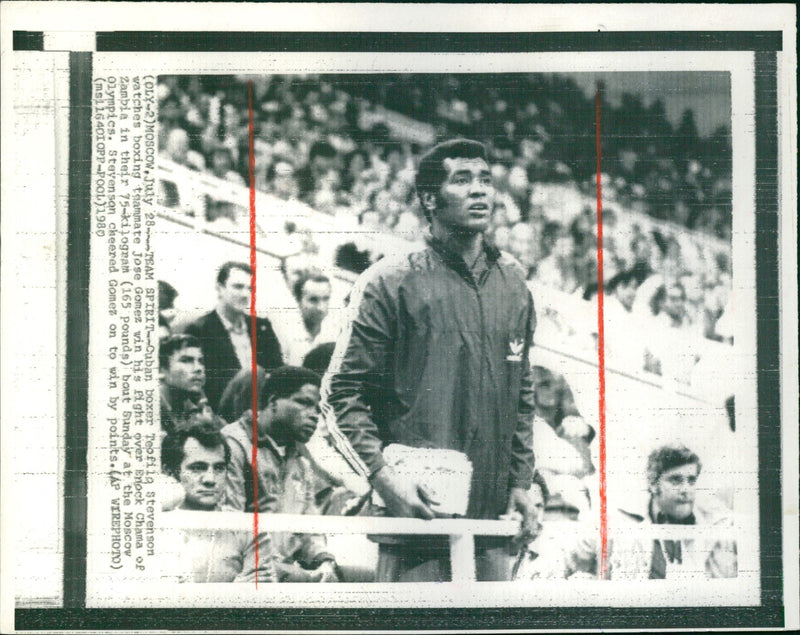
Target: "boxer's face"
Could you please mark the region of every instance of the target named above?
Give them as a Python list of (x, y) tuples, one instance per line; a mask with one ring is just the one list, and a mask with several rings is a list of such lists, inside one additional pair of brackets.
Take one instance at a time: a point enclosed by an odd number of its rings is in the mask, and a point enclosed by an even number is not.
[(482, 158), (445, 158), (443, 163), (448, 175), (440, 188), (436, 209), (432, 216), (445, 228), (460, 232), (483, 233), (488, 227), (494, 206), (495, 192), (488, 164)]

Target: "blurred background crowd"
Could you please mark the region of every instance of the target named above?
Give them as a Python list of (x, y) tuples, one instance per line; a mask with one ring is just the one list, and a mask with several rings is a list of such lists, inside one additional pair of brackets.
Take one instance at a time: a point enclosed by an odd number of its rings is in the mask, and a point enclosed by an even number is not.
[[(594, 130), (595, 100), (568, 76), (553, 74), (403, 75), (376, 76), (334, 75), (232, 77), (228, 76), (165, 76), (159, 79), (160, 155), (173, 162), (237, 185), (248, 184), (248, 82), (253, 81), (255, 188), (284, 201), (298, 201), (362, 230), (419, 239), (426, 226), (412, 187), (416, 160), (427, 147), (444, 138), (467, 136), (488, 144), (499, 200), (489, 234), (497, 245), (515, 255), (527, 269), (530, 281), (590, 300), (597, 291), (596, 155)], [(629, 273), (621, 304), (716, 340), (730, 339), (731, 332), (718, 326), (731, 293), (731, 148), (729, 127), (721, 126), (708, 135), (700, 136), (691, 110), (685, 110), (678, 126), (671, 123), (660, 99), (646, 105), (642, 98), (625, 93), (619, 104), (603, 103), (602, 177), (604, 281), (617, 287), (617, 274)], [(244, 208), (205, 196), (203, 214), (209, 223), (243, 224)], [(359, 273), (379, 254), (363, 253), (356, 245), (340, 245), (336, 264)], [(302, 251), (318, 251), (314, 236), (301, 234), (290, 218), (286, 225)], [(181, 209), (180, 198), (171, 184), (162, 182), (162, 204)], [(634, 304), (637, 289), (650, 278), (650, 282)], [(197, 204), (183, 211), (197, 215)], [(664, 285), (675, 283), (672, 295)]]

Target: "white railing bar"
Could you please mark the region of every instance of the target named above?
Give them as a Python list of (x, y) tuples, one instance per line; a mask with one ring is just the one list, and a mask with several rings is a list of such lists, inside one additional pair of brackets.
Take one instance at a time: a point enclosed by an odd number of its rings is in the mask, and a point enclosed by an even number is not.
[[(692, 386), (670, 381), (663, 377), (641, 370), (623, 369), (617, 366), (606, 363), (606, 372), (615, 374), (644, 384), (662, 390), (669, 388), (680, 396), (689, 398), (699, 402), (708, 404), (712, 403), (707, 395), (700, 395), (692, 391)], [(541, 356), (541, 351), (558, 355), (594, 368), (598, 366), (597, 358), (584, 351), (572, 346), (565, 345), (561, 350), (554, 348), (546, 343), (542, 343), (534, 338), (533, 350)], [(534, 359), (534, 363), (541, 363), (540, 360)]]
[[(373, 517), (361, 516), (335, 516), (280, 514), (262, 514), (258, 515), (258, 531), (288, 531), (300, 533), (344, 534), (448, 535), (472, 535), (511, 536), (518, 532), (519, 522), (507, 520), (443, 519), (426, 520), (410, 518)], [(252, 513), (221, 511), (211, 512), (175, 510), (161, 513), (159, 525), (163, 528), (239, 530), (253, 531), (254, 521)]]
[(733, 525), (678, 525), (641, 523), (643, 524), (621, 525), (610, 525), (608, 531), (609, 542), (615, 539), (627, 539), (631, 538), (644, 539), (687, 540), (691, 539), (724, 540), (734, 540), (743, 533)]
[[(475, 582), (474, 535), (510, 536), (517, 533), (520, 524), (515, 521), (501, 520), (447, 519), (424, 520), (411, 518), (323, 516), (284, 514), (258, 514), (258, 532), (290, 531), (298, 533), (343, 534), (449, 535), (452, 577), (452, 582), (469, 583)], [(611, 549), (615, 538), (651, 540), (658, 539), (680, 539), (711, 540), (734, 539), (736, 535), (735, 527), (708, 525), (657, 525), (643, 524), (617, 527), (609, 535)], [(224, 530), (254, 531), (254, 514), (239, 512), (210, 512), (178, 510), (161, 514), (159, 529)], [(567, 532), (571, 529), (587, 538), (587, 526), (573, 521), (558, 521), (548, 524), (559, 525), (558, 530)]]
[[(220, 233), (210, 228), (206, 227), (204, 221), (194, 222), (192, 217), (188, 217), (163, 206), (159, 206), (156, 213), (160, 217), (170, 222), (175, 223), (230, 243), (250, 249), (250, 244), (249, 239), (237, 238), (229, 234)], [(333, 274), (336, 278), (352, 284), (359, 275), (350, 271), (336, 267)], [(265, 248), (260, 244), (257, 244), (255, 248), (257, 252), (278, 260), (283, 260), (288, 257), (286, 254), (282, 254), (275, 250), (269, 250)], [(242, 236), (250, 236), (243, 229)]]
[[(426, 520), (407, 518), (278, 514), (263, 513), (258, 515), (259, 530), (270, 531), (290, 531), (300, 533), (348, 534), (439, 535), (477, 535), (510, 536), (517, 533), (519, 525), (516, 521), (466, 519), (462, 518)], [(627, 525), (610, 525), (608, 532), (609, 540), (626, 538), (657, 539), (734, 539), (742, 533), (733, 525), (675, 525), (642, 523)], [(175, 510), (161, 514), (160, 527), (167, 528), (238, 530), (253, 531), (253, 514), (234, 511), (203, 512), (199, 511)], [(586, 535), (593, 534), (593, 529), (582, 523), (574, 521), (545, 521), (545, 525), (566, 532), (574, 531)]]

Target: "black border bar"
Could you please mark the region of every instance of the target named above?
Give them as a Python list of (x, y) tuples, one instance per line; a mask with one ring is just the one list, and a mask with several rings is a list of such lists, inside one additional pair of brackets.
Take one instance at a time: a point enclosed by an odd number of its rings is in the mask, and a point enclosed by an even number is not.
[(12, 47), (14, 51), (44, 51), (43, 31), (32, 31), (14, 30), (13, 37)]
[(356, 631), (395, 630), (440, 632), (446, 630), (502, 631), (540, 629), (562, 632), (568, 629), (588, 630), (609, 629), (614, 633), (621, 628), (636, 630), (664, 627), (677, 629), (766, 627), (783, 623), (783, 614), (758, 607), (698, 607), (676, 608), (545, 607), (410, 609), (318, 609), (295, 607), (280, 609), (207, 609), (188, 605), (180, 609), (91, 609), (85, 610), (33, 609), (17, 610), (15, 627), (19, 630), (53, 630), (76, 629), (101, 631), (112, 630), (181, 630), (205, 632), (209, 630), (257, 631)]
[(475, 52), (485, 53), (522, 52), (627, 51), (694, 50), (721, 51), (726, 50), (773, 51), (782, 50), (782, 31), (689, 31), (562, 32), (449, 33), (443, 32), (278, 32), (136, 31), (101, 31), (96, 34), (97, 52), (377, 52), (410, 52), (430, 53), (446, 51), (452, 53)]
[(67, 609), (84, 607), (86, 594), (87, 518), (88, 382), (89, 300), (91, 209), (91, 135), (92, 54), (85, 52), (69, 52), (70, 80), (68, 212), (67, 284), (66, 330), (68, 334), (66, 345), (64, 515), (64, 605)]
[[(783, 604), (781, 459), (781, 441), (780, 350), (781, 346), (780, 329), (779, 242), (780, 235), (778, 173), (777, 59), (775, 53), (757, 52), (755, 56), (755, 173), (756, 179), (755, 208), (757, 371), (758, 435), (760, 522), (760, 554), (762, 603), (766, 605)], [(790, 209), (784, 209), (783, 213), (796, 213)]]

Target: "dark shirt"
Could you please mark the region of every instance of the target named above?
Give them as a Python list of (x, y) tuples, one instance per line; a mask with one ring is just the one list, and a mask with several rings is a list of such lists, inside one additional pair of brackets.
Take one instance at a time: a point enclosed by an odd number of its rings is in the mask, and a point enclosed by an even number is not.
[[(682, 549), (680, 540), (654, 540), (653, 549), (653, 554), (649, 579), (666, 579), (666, 562), (682, 564)], [(656, 524), (669, 524), (692, 525), (696, 523), (694, 514), (693, 513), (683, 519), (674, 519), (661, 512), (656, 513), (655, 518), (652, 509), (650, 515), (652, 521)]]

